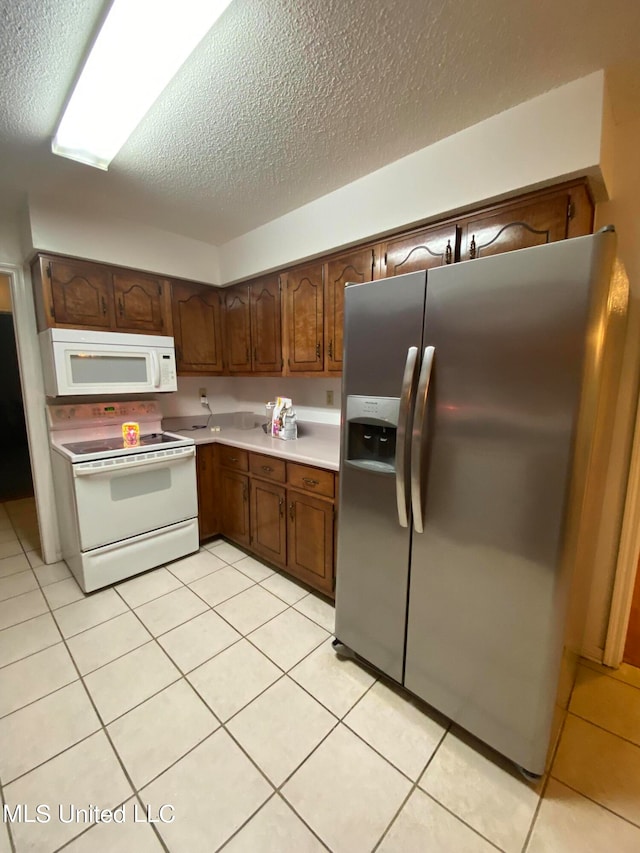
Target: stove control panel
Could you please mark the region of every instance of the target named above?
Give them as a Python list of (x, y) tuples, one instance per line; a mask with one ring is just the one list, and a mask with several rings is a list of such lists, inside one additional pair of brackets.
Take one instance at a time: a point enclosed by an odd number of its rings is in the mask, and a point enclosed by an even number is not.
[(127, 421), (143, 422), (161, 420), (162, 416), (160, 409), (156, 401), (124, 401), (126, 402), (69, 404), (59, 405), (53, 404), (47, 406), (48, 421), (51, 429), (71, 428), (83, 426), (103, 425), (111, 423), (119, 423)]

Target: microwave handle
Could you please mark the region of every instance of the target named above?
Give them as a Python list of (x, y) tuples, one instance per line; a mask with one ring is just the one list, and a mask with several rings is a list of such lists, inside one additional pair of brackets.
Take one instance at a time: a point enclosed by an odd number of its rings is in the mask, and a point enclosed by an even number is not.
[(153, 371), (154, 379), (153, 384), (155, 388), (160, 388), (160, 365), (157, 353), (153, 348), (150, 352)]

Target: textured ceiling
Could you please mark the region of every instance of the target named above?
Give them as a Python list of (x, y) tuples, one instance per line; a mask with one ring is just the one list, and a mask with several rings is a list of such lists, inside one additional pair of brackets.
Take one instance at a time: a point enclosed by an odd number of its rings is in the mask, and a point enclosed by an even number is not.
[(162, 95), (105, 173), (51, 155), (48, 145), (78, 66), (108, 4), (99, 0), (0, 0), (0, 204), (17, 205), (32, 188), (82, 201), (108, 212), (212, 243), (222, 243), (407, 154), (511, 106), (598, 69), (639, 60), (640, 4), (637, 0), (387, 0), (235, 0)]

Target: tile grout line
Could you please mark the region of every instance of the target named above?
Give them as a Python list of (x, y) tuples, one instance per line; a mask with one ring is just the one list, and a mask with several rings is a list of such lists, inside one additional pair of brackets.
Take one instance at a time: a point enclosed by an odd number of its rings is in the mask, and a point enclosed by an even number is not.
[[(102, 731), (110, 746), (114, 756), (120, 767), (132, 791), (137, 795), (137, 790), (128, 772), (117, 751), (100, 713), (86, 684), (68, 647), (66, 640), (63, 636), (59, 625), (56, 624), (59, 632), (73, 666), (77, 673), (80, 681), (87, 697), (95, 712)], [(157, 837), (160, 843), (166, 853), (170, 853), (158, 831), (153, 823), (151, 827)], [(77, 744), (73, 744), (62, 752), (65, 752)], [(77, 835), (72, 838), (77, 838)], [(142, 803), (139, 799), (140, 805)]]
[(630, 819), (616, 812), (610, 807), (596, 800), (591, 796), (586, 794), (560, 778), (554, 775), (551, 771), (549, 774), (549, 778), (554, 780), (595, 805), (603, 809), (616, 818), (621, 820), (635, 828), (640, 830), (640, 822), (637, 823)]
[(571, 716), (593, 726), (598, 729), (621, 740), (638, 749), (640, 749), (640, 742), (634, 741), (627, 737), (604, 727), (604, 726), (578, 714), (573, 711), (567, 710), (567, 716)]

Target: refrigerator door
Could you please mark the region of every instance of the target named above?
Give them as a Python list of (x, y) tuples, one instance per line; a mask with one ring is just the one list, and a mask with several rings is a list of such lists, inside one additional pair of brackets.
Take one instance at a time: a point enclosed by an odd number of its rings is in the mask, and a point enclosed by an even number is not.
[(336, 638), (397, 681), (402, 681), (406, 624), (408, 572), (410, 551), (409, 476), (408, 455), (413, 402), (422, 337), (426, 273), (418, 272), (370, 283), (348, 286), (345, 292), (345, 350), (342, 409), (343, 413), (337, 547)]
[(405, 677), (407, 688), (531, 772), (542, 773), (545, 764), (562, 652), (567, 583), (561, 575), (563, 531), (583, 373), (592, 295), (597, 277), (591, 263), (597, 235), (472, 261), (428, 272), (424, 344), (435, 348), (425, 426), (428, 452), (422, 465), (424, 533), (413, 532)]

